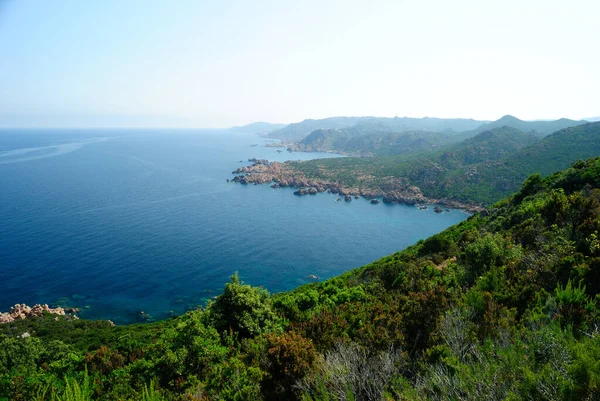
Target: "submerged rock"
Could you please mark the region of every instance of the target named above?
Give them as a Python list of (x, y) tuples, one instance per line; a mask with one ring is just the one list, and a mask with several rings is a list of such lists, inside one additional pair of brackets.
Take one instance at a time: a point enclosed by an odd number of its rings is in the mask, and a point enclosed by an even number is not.
[(435, 213), (442, 213), (443, 211), (443, 209), (438, 206), (435, 206), (433, 210), (434, 210)]
[(370, 202), (372, 204), (378, 204), (381, 202), (377, 199), (371, 199)]

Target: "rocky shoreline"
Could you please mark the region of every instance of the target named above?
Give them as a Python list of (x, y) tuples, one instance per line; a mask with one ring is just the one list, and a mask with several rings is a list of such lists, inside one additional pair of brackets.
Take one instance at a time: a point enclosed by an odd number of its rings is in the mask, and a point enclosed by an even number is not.
[(372, 187), (346, 187), (336, 182), (309, 179), (301, 172), (294, 169), (287, 163), (271, 162), (265, 159), (248, 159), (251, 165), (238, 168), (231, 173), (235, 175), (233, 179), (228, 179), (228, 182), (259, 185), (272, 183), (271, 187), (276, 188), (289, 187), (298, 189), (293, 193), (298, 196), (309, 195), (314, 195), (325, 192), (340, 195), (340, 200), (350, 201), (354, 198), (362, 197), (372, 201), (381, 198), (384, 203), (393, 203), (409, 205), (434, 204), (443, 206), (447, 208), (460, 209), (472, 213), (485, 211), (483, 207), (476, 205), (471, 205), (448, 199), (435, 199), (424, 196), (420, 188), (412, 185), (402, 178), (389, 177), (384, 182)]
[(60, 316), (64, 316), (74, 320), (79, 318), (75, 315), (80, 311), (76, 308), (68, 308), (66, 309), (61, 307), (51, 308), (46, 304), (41, 305), (37, 304), (32, 307), (25, 304), (16, 304), (10, 308), (9, 312), (0, 312), (0, 324), (10, 323), (17, 320), (22, 320), (35, 317), (40, 317), (46, 314), (50, 314)]

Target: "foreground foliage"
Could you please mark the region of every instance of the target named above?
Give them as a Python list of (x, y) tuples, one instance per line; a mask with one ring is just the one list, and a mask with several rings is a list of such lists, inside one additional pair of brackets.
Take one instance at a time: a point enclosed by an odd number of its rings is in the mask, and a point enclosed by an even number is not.
[(271, 296), (265, 290), (247, 286), (235, 274), (220, 297), (205, 310), (196, 310), (164, 322), (115, 328), (102, 322), (70, 321), (46, 317), (0, 325), (0, 400), (254, 400), (258, 399), (315, 400), (369, 400), (390, 399), (423, 400), (507, 399), (591, 400), (600, 398), (600, 158), (575, 163), (571, 168), (543, 179), (539, 174), (529, 177), (516, 194), (498, 203), (488, 210), (395, 254), (335, 278)]

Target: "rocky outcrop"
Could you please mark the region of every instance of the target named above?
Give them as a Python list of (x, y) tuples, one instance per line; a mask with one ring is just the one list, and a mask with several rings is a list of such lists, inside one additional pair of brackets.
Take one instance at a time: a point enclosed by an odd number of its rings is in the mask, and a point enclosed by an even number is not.
[(16, 320), (20, 320), (29, 318), (34, 317), (40, 317), (47, 313), (61, 316), (65, 316), (66, 314), (64, 309), (60, 307), (55, 308), (51, 308), (46, 304), (43, 305), (37, 304), (31, 307), (25, 304), (17, 304), (10, 308), (9, 312), (4, 313), (0, 313), (0, 323), (8, 323), (12, 322)]
[(327, 192), (331, 194), (339, 194), (345, 201), (348, 197), (372, 199), (380, 199), (384, 202), (394, 204), (416, 205), (426, 203), (439, 205), (456, 209), (461, 209), (471, 212), (479, 212), (485, 209), (481, 207), (465, 204), (447, 199), (434, 199), (425, 197), (420, 188), (410, 184), (406, 179), (395, 177), (386, 177), (375, 182), (363, 181), (361, 187), (346, 187), (341, 182), (318, 179), (311, 179), (305, 176), (304, 173), (292, 167), (289, 163), (273, 162), (263, 159), (248, 159), (253, 165), (240, 167), (231, 173), (236, 175), (229, 182), (245, 184), (272, 184), (271, 188), (280, 188), (284, 187), (297, 188), (294, 194), (299, 196), (312, 195), (323, 192)]

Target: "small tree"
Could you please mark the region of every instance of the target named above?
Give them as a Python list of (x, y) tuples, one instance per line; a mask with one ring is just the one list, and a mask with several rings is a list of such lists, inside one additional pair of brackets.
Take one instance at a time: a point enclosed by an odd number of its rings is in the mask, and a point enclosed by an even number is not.
[(261, 333), (269, 332), (278, 329), (278, 318), (272, 308), (272, 303), (269, 293), (265, 289), (250, 286), (243, 283), (236, 272), (231, 278), (230, 282), (226, 284), (223, 293), (209, 307), (209, 316), (212, 323), (219, 332), (230, 330), (237, 332), (243, 338), (253, 337)]

